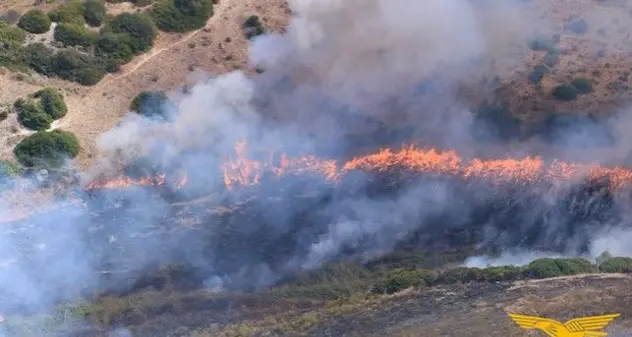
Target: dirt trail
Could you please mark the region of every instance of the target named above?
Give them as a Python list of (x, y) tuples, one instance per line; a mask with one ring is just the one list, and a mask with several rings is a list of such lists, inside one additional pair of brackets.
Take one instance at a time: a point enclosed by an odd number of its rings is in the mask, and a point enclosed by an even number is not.
[(194, 80), (192, 71), (200, 71), (212, 74), (216, 74), (247, 67), (247, 55), (248, 43), (243, 34), (241, 24), (246, 16), (253, 14), (261, 16), (268, 28), (275, 30), (284, 27), (288, 19), (287, 3), (282, 0), (268, 0), (266, 4), (255, 0), (232, 1), (225, 0), (214, 6), (214, 14), (203, 29), (181, 35), (161, 33), (152, 51), (139, 57), (124, 67), (122, 73), (108, 75), (94, 87), (77, 89), (77, 95), (67, 95), (69, 111), (64, 120), (65, 128), (77, 134), (83, 149), (78, 159), (79, 163), (84, 167), (90, 164), (97, 151), (95, 142), (99, 135), (112, 128), (122, 115), (128, 112), (129, 103), (139, 92), (147, 90), (173, 90)]

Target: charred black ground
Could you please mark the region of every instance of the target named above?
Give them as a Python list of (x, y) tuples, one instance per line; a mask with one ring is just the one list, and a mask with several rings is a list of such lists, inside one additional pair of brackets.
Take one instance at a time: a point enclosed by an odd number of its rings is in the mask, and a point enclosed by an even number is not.
[[(366, 264), (393, 252), (430, 252), (438, 254), (472, 248), (472, 254), (495, 254), (509, 248), (521, 248), (558, 253), (586, 253), (595, 231), (613, 225), (628, 226), (626, 207), (629, 203), (629, 190), (620, 190), (615, 194), (610, 190), (608, 181), (589, 181), (561, 186), (554, 182), (500, 184), (483, 180), (466, 180), (442, 176), (421, 175), (403, 170), (394, 170), (387, 173), (356, 172), (348, 175), (339, 184), (325, 183), (317, 177), (289, 177), (264, 182), (258, 186), (208, 196), (194, 200), (184, 200), (180, 192), (166, 192), (151, 188), (97, 190), (83, 194), (83, 206), (71, 206), (5, 225), (3, 234), (23, 238), (11, 241), (17, 246), (4, 251), (15, 261), (6, 267), (21, 272), (34, 273), (64, 257), (64, 246), (81, 242), (85, 249), (85, 260), (95, 268), (92, 282), (82, 289), (61, 284), (57, 293), (60, 300), (75, 296), (92, 296), (98, 293), (125, 294), (151, 286), (159, 288), (166, 281), (153, 272), (167, 265), (178, 266), (170, 271), (177, 287), (184, 289), (203, 288), (219, 280), (225, 290), (251, 290), (272, 285), (302, 270), (336, 260), (358, 260)], [(334, 253), (324, 255), (312, 264), (313, 246), (325, 238), (337, 236), (334, 224), (346, 221), (350, 223), (373, 221), (375, 229), (366, 230), (352, 240), (341, 240)], [(0, 309), (6, 312), (26, 310), (42, 304), (13, 296), (2, 297), (16, 300), (0, 302)], [(58, 247), (37, 248), (31, 237), (34, 232), (61, 236)], [(62, 230), (66, 225), (55, 221), (59, 214), (78, 214), (71, 218), (74, 231)], [(166, 255), (159, 253), (164, 243), (178, 243), (177, 248)], [(366, 218), (371, 207), (383, 207), (380, 218)], [(140, 192), (146, 202), (160, 206), (148, 209), (130, 200), (138, 200)]]

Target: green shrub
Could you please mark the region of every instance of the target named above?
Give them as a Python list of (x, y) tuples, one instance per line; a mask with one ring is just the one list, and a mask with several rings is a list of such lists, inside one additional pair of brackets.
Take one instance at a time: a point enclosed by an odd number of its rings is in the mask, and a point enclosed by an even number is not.
[(584, 259), (578, 258), (572, 258), (570, 259), (555, 259), (555, 263), (556, 263), (562, 275), (573, 275), (586, 273), (590, 273), (596, 271), (593, 265), (588, 261)]
[(207, 20), (213, 15), (213, 0), (162, 0), (154, 4), (150, 12), (151, 16), (159, 29), (166, 32), (186, 32), (203, 28), (206, 24)]
[(512, 281), (520, 279), (522, 275), (522, 269), (519, 267), (509, 265), (511, 266), (503, 266), (489, 267), (482, 270), (482, 275), (483, 281), (489, 282), (506, 281)]
[(419, 287), (429, 285), (423, 277), (427, 277), (427, 271), (404, 269), (395, 269), (391, 271), (386, 279), (378, 283), (372, 288), (371, 292), (378, 294), (392, 294), (411, 287)]
[(556, 99), (562, 101), (571, 101), (576, 99), (578, 94), (577, 89), (569, 85), (562, 84), (554, 87), (551, 92), (552, 96)]
[(52, 50), (41, 43), (35, 43), (27, 45), (24, 49), (24, 58), (29, 67), (39, 73), (47, 76), (52, 74), (52, 55), (54, 54), (53, 50)]
[(83, 15), (84, 15), (85, 22), (91, 26), (96, 27), (100, 26), (103, 22), (107, 13), (103, 0), (87, 0), (84, 5), (84, 11)]
[(125, 64), (131, 61), (134, 54), (129, 42), (126, 41), (130, 40), (126, 34), (116, 34), (109, 32), (101, 35), (96, 43), (95, 51), (96, 55), (114, 62), (115, 65)]
[(23, 127), (34, 130), (44, 130), (49, 128), (53, 120), (51, 116), (45, 113), (42, 108), (37, 102), (20, 98), (14, 102), (14, 107), (18, 115), (18, 120)]
[(102, 61), (92, 56), (87, 55), (71, 50), (62, 50), (53, 56), (51, 60), (51, 71), (57, 76), (62, 79), (76, 82), (80, 84), (89, 86), (98, 83), (105, 75), (105, 70)]
[(19, 143), (14, 149), (14, 154), (19, 162), (26, 167), (59, 167), (63, 165), (67, 159), (76, 157), (80, 149), (77, 139), (72, 133), (59, 130), (54, 130), (50, 132), (40, 131), (27, 137)]
[(606, 273), (632, 273), (632, 258), (624, 257), (614, 257), (604, 261), (599, 265), (599, 271)]
[(64, 117), (67, 112), (67, 107), (65, 103), (63, 95), (55, 88), (47, 88), (37, 91), (33, 96), (34, 98), (39, 99), (39, 101), (43, 111), (54, 119), (58, 119)]
[(265, 28), (260, 21), (259, 17), (255, 15), (250, 15), (245, 21), (242, 26), (245, 35), (247, 39), (251, 39), (255, 37), (265, 33)]
[(587, 33), (588, 29), (588, 25), (586, 21), (583, 19), (573, 21), (566, 26), (566, 29), (569, 30), (574, 33), (579, 35), (583, 35)]
[(20, 44), (24, 42), (26, 37), (25, 31), (19, 28), (10, 25), (10, 24), (0, 21), (0, 42), (5, 43)]
[(161, 91), (144, 91), (137, 95), (132, 101), (130, 105), (131, 110), (143, 115), (152, 115), (160, 113), (161, 106), (168, 101), (168, 99), (165, 93)]
[(92, 32), (87, 29), (82, 25), (71, 24), (65, 23), (61, 23), (56, 26), (54, 33), (54, 39), (59, 42), (67, 46), (79, 46), (88, 47), (94, 44), (99, 36), (96, 33)]
[(67, 2), (60, 6), (55, 10), (49, 13), (49, 16), (52, 21), (60, 23), (67, 23), (72, 24), (81, 25), (85, 24), (84, 14), (85, 10), (85, 6), (84, 3), (78, 0), (73, 0), (68, 2)]
[(561, 276), (562, 272), (556, 262), (556, 259), (547, 258), (543, 258), (532, 261), (528, 266), (525, 272), (529, 277), (536, 278), (547, 278)]
[(157, 33), (154, 23), (147, 17), (141, 14), (136, 14), (124, 13), (117, 16), (111, 21), (106, 26), (102, 33), (112, 33), (116, 35), (125, 34), (126, 38), (122, 40), (127, 44), (134, 54), (136, 54), (148, 51), (154, 44)]
[(42, 11), (38, 9), (31, 9), (23, 15), (20, 19), (17, 26), (28, 32), (36, 34), (41, 34), (46, 32), (50, 29), (51, 21), (47, 15)]
[(529, 76), (529, 81), (535, 84), (540, 82), (545, 75), (549, 72), (549, 70), (545, 65), (541, 64), (536, 66), (535, 65), (534, 69)]
[(0, 67), (4, 67), (11, 70), (15, 71), (24, 72), (28, 72), (29, 70), (28, 66), (25, 61), (24, 57), (23, 48), (18, 45), (10, 43), (0, 43)]
[(586, 78), (581, 77), (575, 79), (571, 81), (570, 85), (576, 89), (580, 94), (587, 94), (593, 92), (593, 88), (592, 84), (590, 80)]

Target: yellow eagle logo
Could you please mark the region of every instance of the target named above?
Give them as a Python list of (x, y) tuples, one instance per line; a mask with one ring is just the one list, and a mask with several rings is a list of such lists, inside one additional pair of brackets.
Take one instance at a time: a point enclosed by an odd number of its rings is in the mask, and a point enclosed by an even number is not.
[(509, 317), (523, 329), (537, 329), (552, 337), (600, 337), (607, 336), (606, 332), (600, 331), (620, 314), (614, 314), (576, 318), (563, 323), (550, 319), (533, 316), (520, 315), (509, 313)]

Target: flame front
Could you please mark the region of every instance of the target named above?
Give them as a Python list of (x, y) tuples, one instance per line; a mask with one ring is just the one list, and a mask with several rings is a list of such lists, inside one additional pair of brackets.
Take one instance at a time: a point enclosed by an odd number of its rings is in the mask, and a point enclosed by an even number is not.
[(378, 172), (387, 172), (395, 170), (402, 170), (421, 173), (431, 173), (466, 178), (480, 178), (495, 182), (534, 182), (548, 180), (559, 181), (586, 178), (593, 180), (603, 178), (609, 178), (611, 188), (619, 188), (632, 182), (632, 171), (621, 167), (607, 168), (601, 167), (597, 164), (579, 164), (560, 161), (554, 161), (548, 165), (539, 157), (528, 157), (521, 159), (496, 159), (490, 160), (474, 159), (466, 162), (453, 151), (442, 152), (435, 149), (425, 150), (412, 145), (403, 147), (397, 151), (390, 149), (382, 149), (375, 153), (359, 157), (340, 163), (336, 161), (322, 159), (312, 156), (292, 158), (282, 156), (280, 163), (277, 167), (250, 159), (245, 158), (245, 143), (239, 143), (236, 148), (237, 160), (229, 160), (224, 166), (224, 182), (229, 189), (239, 185), (245, 186), (258, 184), (262, 175), (265, 170), (273, 172), (278, 176), (289, 174), (320, 174), (325, 180), (337, 182), (346, 174), (353, 171)]
[[(539, 157), (528, 157), (520, 159), (495, 159), (491, 160), (475, 159), (466, 162), (453, 151), (442, 152), (435, 149), (425, 150), (412, 145), (403, 147), (399, 150), (382, 149), (375, 153), (359, 157), (343, 162), (315, 157), (311, 155), (296, 157), (281, 156), (277, 164), (273, 164), (272, 158), (266, 161), (255, 160), (247, 157), (247, 142), (238, 142), (235, 147), (235, 158), (228, 158), (223, 165), (224, 184), (229, 190), (239, 186), (250, 186), (259, 184), (265, 174), (280, 177), (291, 175), (304, 175), (308, 174), (321, 176), (325, 181), (338, 182), (346, 174), (354, 171), (377, 172), (387, 172), (397, 170), (403, 170), (420, 173), (431, 173), (468, 179), (475, 178), (485, 179), (491, 182), (507, 182), (522, 183), (544, 181), (565, 181), (586, 178), (590, 180), (605, 178), (609, 179), (610, 187), (616, 189), (632, 183), (632, 171), (621, 167), (606, 168), (595, 164), (581, 164), (557, 161), (547, 164)], [(165, 174), (135, 179), (124, 176), (109, 180), (91, 182), (85, 189), (121, 188), (131, 186), (162, 186), (165, 182)], [(175, 189), (184, 187), (189, 181), (185, 175), (174, 184)]]

